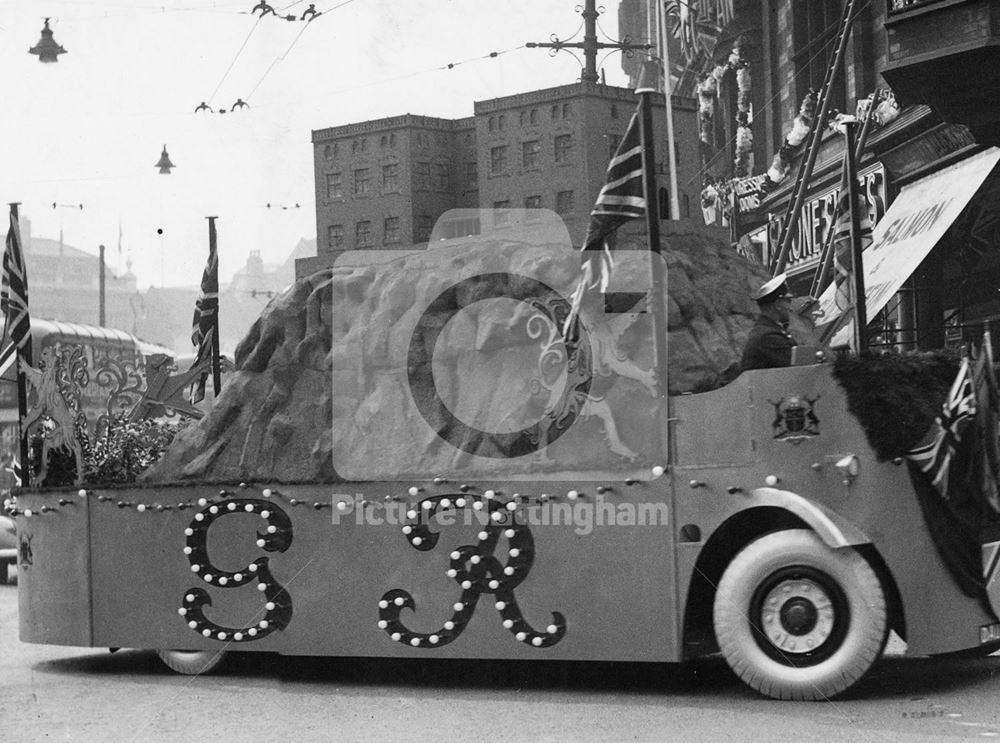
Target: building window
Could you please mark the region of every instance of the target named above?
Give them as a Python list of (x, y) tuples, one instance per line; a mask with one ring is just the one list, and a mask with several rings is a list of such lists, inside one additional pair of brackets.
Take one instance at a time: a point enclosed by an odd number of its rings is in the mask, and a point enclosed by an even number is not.
[(417, 216), (416, 220), (414, 237), (416, 242), (426, 242), (430, 239), (433, 222), (431, 216), (424, 214)]
[(555, 163), (564, 163), (569, 161), (572, 151), (572, 135), (568, 134), (555, 135), (554, 142)]
[(618, 118), (618, 108), (616, 104), (611, 104), (610, 109), (610, 116), (613, 120)]
[(323, 155), (324, 159), (328, 160), (332, 158), (332, 146), (328, 144), (324, 146)]
[(380, 146), (383, 150), (387, 147), (388, 141), (387, 135), (381, 135), (380, 142)]
[(395, 244), (401, 242), (400, 225), (400, 217), (385, 217), (384, 222), (383, 235), (385, 244)]
[(496, 130), (496, 119), (494, 116), (490, 116), (488, 120), (488, 129), (491, 133)]
[(371, 189), (370, 174), (370, 168), (362, 168), (354, 170), (354, 195), (365, 195), (369, 194)]
[(383, 193), (394, 193), (399, 191), (399, 181), (398, 172), (399, 168), (398, 164), (387, 164), (382, 166), (382, 189)]
[(499, 114), (498, 117), (498, 121), (497, 125), (498, 129), (502, 131), (504, 128), (504, 118), (505, 120), (504, 114)]
[(540, 166), (540, 142), (537, 140), (527, 141), (522, 143), (522, 166), (525, 168), (532, 168)]
[(558, 119), (559, 115), (559, 108), (558, 104), (554, 104), (551, 108), (551, 119), (554, 121)]
[(343, 198), (342, 174), (339, 172), (335, 173), (330, 173), (326, 174), (326, 195), (327, 199), (339, 199)]
[[(799, 86), (797, 98), (801, 99), (809, 89), (821, 90), (833, 51), (842, 15), (841, 3), (814, 3), (798, 3), (793, 19), (794, 29), (793, 38), (794, 48), (792, 57), (795, 68), (796, 81)], [(830, 108), (845, 110), (846, 92), (845, 75), (839, 74), (830, 93)], [(735, 91), (735, 80), (731, 85)]]
[(571, 114), (571, 108), (569, 103), (563, 103), (561, 113), (563, 119), (568, 119)]
[(609, 146), (608, 153), (608, 159), (613, 158), (617, 151), (622, 139), (622, 135), (616, 134), (607, 134), (607, 138)]
[(533, 125), (538, 123), (538, 110), (534, 108), (529, 111), (529, 123)]
[(450, 190), (450, 169), (448, 163), (435, 163), (435, 167), (434, 171), (435, 179), (434, 184), (435, 190), (442, 192), (446, 192)]
[(327, 227), (327, 240), (329, 249), (334, 250), (343, 248), (344, 242), (344, 232), (342, 224), (334, 224)]
[(390, 148), (395, 148), (396, 146), (396, 137), (395, 133), (391, 133), (390, 135), (389, 142)]
[(421, 191), (430, 190), (430, 162), (416, 162), (414, 167), (416, 185), (416, 189)]
[(359, 150), (359, 141), (355, 139), (356, 140), (352, 140), (352, 153), (357, 153)]
[(372, 243), (371, 228), (371, 222), (367, 220), (356, 222), (356, 243), (357, 247), (370, 247)]
[(366, 152), (367, 150), (367, 138), (363, 138), (361, 139), (360, 148), (361, 152)]
[(500, 145), (495, 147), (491, 148), (490, 152), (491, 158), (491, 173), (494, 174), (505, 172), (507, 167), (506, 156), (506, 145)]
[(539, 195), (531, 195), (525, 197), (524, 201), (524, 205), (525, 209), (540, 209), (542, 206), (542, 197)]
[(556, 192), (556, 212), (560, 215), (566, 215), (571, 214), (574, 210), (574, 191), (570, 190)]
[(478, 166), (476, 161), (470, 161), (465, 164), (466, 184), (468, 188), (478, 188)]
[(527, 111), (521, 111), (519, 115), (519, 123), (521, 127), (527, 126), (528, 116)]

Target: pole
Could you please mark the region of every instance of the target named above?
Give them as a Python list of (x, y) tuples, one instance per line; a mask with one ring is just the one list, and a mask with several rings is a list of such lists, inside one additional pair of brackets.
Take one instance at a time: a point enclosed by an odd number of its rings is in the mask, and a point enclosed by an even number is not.
[[(652, 96), (656, 91), (655, 80), (659, 74), (654, 61), (646, 61), (643, 66), (635, 93), (639, 96), (640, 118), (640, 140), (642, 155), (643, 184), (646, 206), (646, 217), (649, 245), (651, 278), (650, 305), (652, 319), (657, 388), (662, 400), (669, 404), (667, 365), (667, 334), (666, 309), (664, 304), (666, 284), (665, 265), (660, 254), (660, 232), (655, 169), (655, 151), (652, 121)], [(669, 446), (669, 434), (665, 434), (661, 442), (669, 463), (672, 459)]]
[(220, 342), (219, 337), (219, 315), (220, 309), (218, 295), (219, 288), (218, 277), (218, 264), (216, 222), (217, 217), (209, 216), (209, 232), (210, 254), (215, 256), (213, 284), (216, 295), (216, 306), (214, 318), (214, 327), (212, 333), (212, 354), (211, 363), (214, 395), (218, 396), (221, 390)]
[(657, 9), (656, 22), (659, 31), (658, 40), (661, 47), (661, 57), (663, 65), (663, 89), (665, 100), (669, 177), (669, 209), (668, 220), (680, 220), (680, 215), (674, 126), (672, 106), (672, 88), (671, 69), (669, 53), (669, 36), (666, 18), (665, 2), (661, 0), (654, 0)]
[(848, 204), (850, 219), (854, 305), (854, 322), (855, 349), (858, 354), (868, 346), (865, 286), (860, 225), (860, 216), (858, 212), (858, 194), (856, 164), (854, 156), (857, 121), (844, 122), (845, 136), (845, 167), (848, 185), (850, 191)]
[(831, 91), (843, 58), (851, 28), (855, 0), (847, 0), (844, 10), (839, 37), (832, 62), (823, 84), (809, 143), (802, 161), (786, 214), (782, 223), (780, 247), (772, 275), (778, 275), (784, 271), (793, 238), (796, 232), (802, 207), (819, 150), (820, 141), (827, 122)]
[(105, 313), (106, 307), (106, 278), (105, 274), (106, 268), (105, 247), (102, 243), (99, 248), (99, 326), (104, 327), (106, 323), (106, 317)]

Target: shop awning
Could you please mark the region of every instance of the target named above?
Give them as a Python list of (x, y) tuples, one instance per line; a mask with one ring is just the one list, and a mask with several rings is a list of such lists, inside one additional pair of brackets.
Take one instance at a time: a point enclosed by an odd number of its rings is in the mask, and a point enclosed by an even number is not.
[[(866, 313), (869, 319), (878, 314), (916, 269), (973, 197), (1000, 159), (1000, 149), (990, 149), (937, 172), (903, 188), (883, 217), (873, 228), (873, 242), (863, 253), (865, 279)], [(817, 325), (828, 323), (838, 317), (843, 310), (836, 305), (834, 286), (832, 282), (820, 298)], [(851, 330), (849, 325), (837, 332), (831, 342), (832, 347), (849, 343)]]

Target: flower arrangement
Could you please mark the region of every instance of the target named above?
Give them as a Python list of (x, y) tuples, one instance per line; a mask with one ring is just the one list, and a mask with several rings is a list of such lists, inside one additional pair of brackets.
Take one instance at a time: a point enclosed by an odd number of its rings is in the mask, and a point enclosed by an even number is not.
[[(158, 461), (176, 434), (189, 423), (189, 418), (174, 422), (146, 419), (128, 421), (126, 414), (120, 414), (111, 420), (102, 433), (92, 443), (86, 436), (78, 437), (83, 447), (84, 481), (92, 483), (134, 483), (140, 474)], [(43, 485), (50, 486), (72, 485), (76, 480), (74, 458), (68, 449), (55, 448), (50, 451), (47, 475)], [(33, 473), (37, 470), (41, 455), (45, 425), (29, 439), (29, 465)]]

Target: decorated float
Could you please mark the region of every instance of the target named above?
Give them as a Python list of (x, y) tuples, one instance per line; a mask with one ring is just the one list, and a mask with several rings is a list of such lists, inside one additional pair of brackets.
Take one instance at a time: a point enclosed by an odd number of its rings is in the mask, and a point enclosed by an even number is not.
[[(580, 262), (555, 214), (542, 225), (536, 213), (481, 214), (481, 233), (409, 253), (353, 253), (331, 269), (300, 280), (270, 303), (236, 352), (235, 369), (207, 415), (183, 428), (139, 482), (21, 488), (8, 505), (18, 528), (20, 637), (24, 642), (153, 650), (182, 674), (210, 671), (229, 651), (356, 657), (679, 662), (720, 650), (744, 682), (770, 697), (825, 700), (854, 685), (877, 660), (892, 629), (915, 655), (994, 650), (1000, 641), (995, 583), (986, 584), (978, 567), (980, 543), (962, 540), (977, 514), (933, 495), (934, 485), (905, 456), (940, 418), (960, 361), (902, 362), (872, 377), (867, 365), (849, 360), (739, 373), (734, 365), (756, 313), (747, 296), (763, 275), (704, 229), (677, 222), (661, 239), (662, 258), (637, 239), (620, 234), (613, 277), (603, 294), (582, 301), (577, 326), (565, 331)], [(885, 431), (899, 404), (872, 392), (871, 379), (893, 378), (925, 392), (898, 431)], [(955, 480), (974, 465), (955, 463)]]

